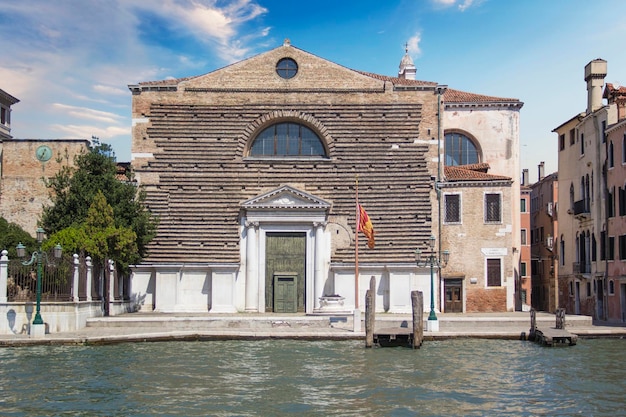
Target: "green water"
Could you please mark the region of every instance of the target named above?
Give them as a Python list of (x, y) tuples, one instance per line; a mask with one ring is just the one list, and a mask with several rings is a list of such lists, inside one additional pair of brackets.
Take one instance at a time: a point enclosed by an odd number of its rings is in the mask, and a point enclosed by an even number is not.
[(257, 341), (162, 342), (86, 347), (59, 347), (0, 348), (0, 416), (11, 416), (329, 416), (609, 416), (626, 415), (626, 340), (610, 339), (582, 340), (574, 347), (544, 348), (530, 342), (490, 340), (458, 339), (425, 343), (422, 349), (390, 348), (365, 349), (362, 342), (261, 340)]

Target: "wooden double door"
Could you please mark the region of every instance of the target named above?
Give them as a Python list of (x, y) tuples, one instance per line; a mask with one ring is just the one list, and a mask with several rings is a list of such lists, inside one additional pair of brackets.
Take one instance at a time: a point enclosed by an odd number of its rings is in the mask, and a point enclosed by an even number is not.
[(304, 312), (305, 306), (306, 234), (298, 232), (273, 232), (266, 234), (266, 245), (265, 294), (265, 311), (281, 313)]
[(449, 313), (463, 313), (463, 279), (446, 279), (444, 281), (445, 299), (444, 312)]

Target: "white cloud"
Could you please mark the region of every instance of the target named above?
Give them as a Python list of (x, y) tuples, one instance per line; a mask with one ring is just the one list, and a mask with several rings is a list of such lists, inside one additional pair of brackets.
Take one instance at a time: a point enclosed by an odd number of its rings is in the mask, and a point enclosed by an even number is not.
[(105, 141), (111, 138), (124, 135), (130, 135), (131, 130), (130, 126), (126, 127), (112, 126), (106, 127), (102, 127), (91, 125), (56, 124), (54, 124), (49, 127), (55, 131), (62, 132), (64, 139), (77, 138), (88, 138), (95, 136)]
[(53, 108), (62, 111), (65, 115), (82, 119), (87, 119), (107, 123), (118, 123), (123, 117), (119, 115), (111, 112), (101, 111), (83, 107), (72, 106), (59, 103), (52, 103)]
[(431, 0), (437, 6), (445, 8), (451, 7), (456, 5), (459, 11), (463, 12), (472, 6), (478, 4), (473, 0)]

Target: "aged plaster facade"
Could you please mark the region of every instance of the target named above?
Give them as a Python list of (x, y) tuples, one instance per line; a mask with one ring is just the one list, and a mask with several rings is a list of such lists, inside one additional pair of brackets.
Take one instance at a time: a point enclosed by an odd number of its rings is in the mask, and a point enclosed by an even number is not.
[(604, 94), (609, 104), (617, 106), (617, 123), (607, 126), (606, 133), (607, 155), (608, 159), (607, 186), (609, 194), (613, 196), (613, 216), (609, 217), (607, 223), (607, 228), (609, 235), (614, 237), (618, 248), (615, 253), (613, 261), (608, 263), (606, 286), (606, 312), (607, 320), (611, 322), (626, 322), (626, 88), (607, 83)]
[[(410, 291), (417, 288), (430, 298), (430, 269), (415, 266), (414, 249), (425, 250), (430, 235), (439, 236), (440, 248), (452, 251), (451, 262), (442, 274), (462, 286), (461, 311), (503, 311), (513, 308), (514, 277), (518, 263), (515, 252), (519, 239), (519, 184), (510, 179), (519, 168), (518, 131), (519, 101), (464, 93), (433, 82), (414, 80), (415, 68), (407, 53), (395, 78), (348, 69), (285, 43), (277, 48), (202, 76), (129, 85), (133, 95), (132, 164), (136, 179), (147, 190), (149, 208), (160, 218), (158, 233), (144, 262), (133, 269), (132, 290), (143, 311), (271, 312), (288, 310), (315, 313), (337, 308), (350, 311), (362, 302), (371, 277), (376, 279), (377, 309), (390, 312), (410, 312)], [(445, 176), (444, 134), (448, 128), (470, 135), (480, 153), (480, 181), (458, 184), (462, 176)], [(446, 234), (440, 224), (442, 189), (464, 186), (464, 210), (478, 211), (467, 215), (466, 236)], [(359, 276), (355, 281), (355, 201), (358, 177), (358, 198), (373, 221), (377, 246), (369, 250), (363, 237), (358, 244)], [(497, 198), (497, 220), (484, 222), (485, 193)], [(486, 263), (491, 259), (498, 259), (498, 285), (487, 286)], [(444, 307), (445, 280), (438, 274), (434, 291), (438, 310)], [(342, 305), (329, 305), (329, 296), (339, 296)], [(491, 164), (499, 171), (493, 175), (485, 173)], [(469, 259), (462, 251), (479, 248)]]
[(532, 296), (531, 273), (531, 247), (530, 243), (531, 219), (531, 189), (528, 182), (528, 169), (522, 170), (522, 180), (520, 188), (520, 254), (519, 275), (516, 284), (516, 300), (516, 310), (521, 311), (530, 311)]
[(617, 104), (602, 102), (604, 79), (607, 74), (607, 62), (597, 58), (586, 65), (584, 72), (588, 95), (586, 111), (575, 116), (553, 130), (558, 134), (559, 153), (558, 157), (559, 201), (558, 215), (559, 221), (559, 307), (565, 308), (567, 313), (589, 315), (601, 320), (607, 319), (606, 280), (608, 267), (615, 259), (616, 238), (608, 227), (607, 218), (613, 217), (615, 194), (607, 186), (607, 152), (606, 129), (617, 122)]
[(557, 253), (559, 244), (558, 203), (558, 173), (554, 173), (544, 176), (544, 165), (542, 161), (538, 167), (538, 181), (530, 186), (531, 192), (530, 219), (531, 227), (528, 241), (531, 246), (531, 265), (532, 295), (531, 300), (532, 307), (539, 311), (545, 311), (554, 313), (558, 305), (558, 283), (559, 265)]
[[(456, 169), (450, 184), (444, 184), (445, 190), (466, 183), (471, 185), (462, 196), (462, 210), (476, 210), (474, 217), (468, 216), (468, 221), (461, 220), (462, 228), (457, 225), (444, 226), (442, 230), (446, 233), (455, 253), (463, 255), (453, 259), (449, 267), (443, 271), (444, 282), (451, 284), (461, 276), (466, 305), (464, 311), (509, 311), (515, 308), (515, 283), (519, 281), (520, 255), (520, 183), (518, 179), (520, 170), (519, 155), (519, 113), (523, 103), (516, 99), (490, 97), (449, 89), (444, 96), (445, 104), (443, 123), (446, 139), (445, 166), (456, 157), (453, 149), (449, 149), (451, 138), (455, 144), (458, 138), (476, 147), (477, 161), (483, 165), (477, 169), (485, 172), (484, 178), (472, 172), (462, 176)], [(487, 199), (500, 194), (502, 209), (501, 216), (495, 221), (486, 219)], [(494, 279), (487, 279), (491, 267), (491, 274), (500, 274), (499, 285), (493, 285)], [(480, 209), (483, 216), (477, 216)], [(445, 216), (439, 216), (445, 223)]]

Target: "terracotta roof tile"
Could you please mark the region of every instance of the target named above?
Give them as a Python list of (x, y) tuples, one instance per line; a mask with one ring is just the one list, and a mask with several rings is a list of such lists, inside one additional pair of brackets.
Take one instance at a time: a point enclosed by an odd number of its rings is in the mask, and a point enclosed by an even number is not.
[(367, 76), (373, 78), (383, 81), (388, 81), (394, 83), (392, 84), (401, 85), (427, 86), (437, 86), (439, 83), (433, 82), (407, 79), (382, 75), (358, 70), (354, 70), (357, 72)]
[(471, 93), (453, 89), (448, 88), (443, 96), (445, 102), (454, 103), (462, 103), (469, 102), (467, 103), (484, 102), (519, 102), (519, 100), (515, 98), (505, 98)]
[[(444, 175), (447, 181), (453, 182), (458, 181), (494, 181), (511, 180), (511, 178), (506, 176), (488, 174), (488, 173), (482, 171), (485, 165), (489, 168), (489, 164), (471, 164), (473, 165), (457, 166), (444, 166)], [(470, 167), (478, 167), (481, 169), (478, 170), (467, 168)]]

